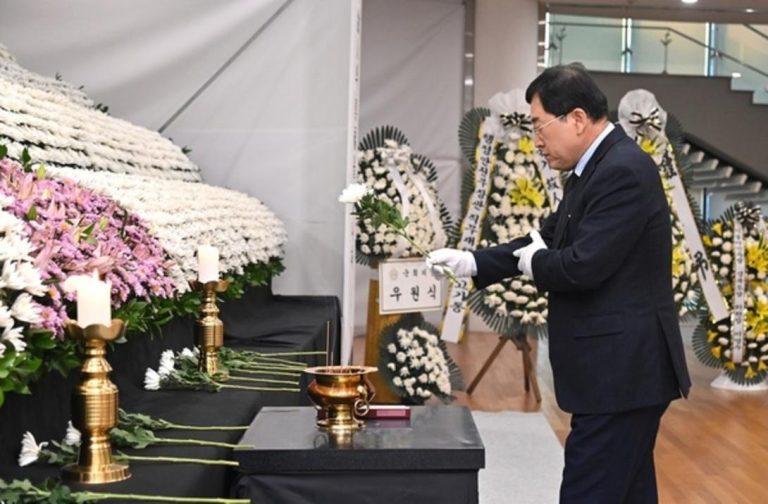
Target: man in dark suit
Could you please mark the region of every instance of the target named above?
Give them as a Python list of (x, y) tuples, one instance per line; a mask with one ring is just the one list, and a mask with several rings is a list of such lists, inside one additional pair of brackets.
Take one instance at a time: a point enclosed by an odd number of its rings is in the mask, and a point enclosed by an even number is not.
[(672, 289), (670, 212), (656, 165), (624, 132), (607, 120), (607, 99), (580, 64), (548, 68), (531, 83), (525, 94), (530, 105), (537, 147), (553, 169), (572, 172), (566, 183), (563, 201), (537, 232), (502, 245), (472, 252), (442, 249), (429, 255), (428, 264), (448, 266), (459, 276), (473, 276), (477, 289), (523, 273), (532, 279), (540, 292), (549, 292), (549, 353), (558, 404), (564, 411), (572, 413), (571, 430), (565, 444), (565, 465), (560, 495), (561, 503), (650, 503), (658, 501), (653, 456), (660, 419), (671, 401), (687, 394), (690, 384)]

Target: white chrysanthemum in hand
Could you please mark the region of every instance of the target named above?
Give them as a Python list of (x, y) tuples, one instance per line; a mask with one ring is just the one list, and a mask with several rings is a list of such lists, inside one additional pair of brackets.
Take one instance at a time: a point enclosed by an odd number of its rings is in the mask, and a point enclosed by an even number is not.
[(65, 445), (74, 446), (79, 445), (81, 441), (81, 434), (79, 430), (75, 428), (70, 420), (68, 423), (64, 441)]
[(22, 447), (18, 459), (19, 466), (27, 466), (37, 461), (41, 450), (48, 445), (48, 442), (43, 442), (38, 445), (33, 435), (28, 431), (24, 433), (22, 440)]
[(364, 196), (370, 192), (370, 189), (364, 184), (352, 183), (344, 189), (342, 193), (339, 197), (339, 202), (349, 204), (354, 204), (359, 202)]

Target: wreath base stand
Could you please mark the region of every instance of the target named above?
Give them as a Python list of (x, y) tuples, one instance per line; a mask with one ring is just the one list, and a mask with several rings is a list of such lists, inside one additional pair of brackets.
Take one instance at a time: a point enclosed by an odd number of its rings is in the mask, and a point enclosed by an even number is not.
[(532, 359), (531, 348), (525, 333), (516, 335), (500, 335), (498, 343), (478, 373), (467, 388), (466, 393), (470, 396), (497, 357), (507, 342), (511, 341), (522, 354), (522, 359), (524, 375), (524, 389), (527, 394), (532, 389), (537, 402), (542, 401), (537, 379), (536, 369)]
[(768, 384), (765, 380), (755, 384), (739, 384), (732, 380), (724, 370), (720, 375), (711, 382), (710, 386), (714, 388), (725, 390), (755, 392), (768, 390)]
[[(385, 327), (398, 321), (403, 315), (395, 314), (382, 315), (379, 311), (379, 279), (370, 278), (369, 286), (364, 365), (378, 367), (380, 362), (380, 347), (379, 342), (382, 332)], [(399, 404), (401, 400), (383, 380), (380, 372), (370, 374), (368, 378), (375, 388), (375, 395), (372, 402), (380, 404)]]

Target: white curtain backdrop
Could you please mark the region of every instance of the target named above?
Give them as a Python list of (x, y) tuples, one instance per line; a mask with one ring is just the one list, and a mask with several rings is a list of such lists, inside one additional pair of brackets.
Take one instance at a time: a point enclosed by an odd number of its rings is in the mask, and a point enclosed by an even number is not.
[(349, 140), (353, 85), (350, 81), (353, 12), (358, 0), (124, 0), (42, 0), (23, 2), (0, 0), (0, 39), (23, 66), (46, 75), (61, 74), (69, 83), (82, 84), (94, 101), (110, 106), (110, 114), (153, 129), (160, 129), (250, 38), (255, 37), (200, 95), (168, 125), (163, 134), (192, 149), (190, 156), (202, 169), (205, 182), (242, 191), (261, 199), (285, 222), (288, 232), (286, 271), (274, 282), (275, 292), (287, 294), (328, 294), (343, 297), (344, 207), (336, 201), (347, 180)]
[[(362, 22), (362, 63), (360, 129), (360, 138), (376, 126), (392, 125), (402, 130), (409, 140), (414, 151), (425, 155), (435, 163), (438, 171), (440, 193), (454, 217), (458, 216), (460, 206), (459, 197), (461, 181), (460, 153), (457, 133), (462, 114), (464, 8), (462, 0), (364, 0)], [(355, 334), (364, 334), (367, 309), (368, 281), (375, 272), (367, 267), (358, 266), (356, 272), (356, 285)]]

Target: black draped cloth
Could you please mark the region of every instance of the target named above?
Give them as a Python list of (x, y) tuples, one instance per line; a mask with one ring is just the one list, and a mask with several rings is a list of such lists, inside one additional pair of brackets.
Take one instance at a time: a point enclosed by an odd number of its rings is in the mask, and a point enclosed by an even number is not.
[[(146, 367), (157, 369), (161, 352), (167, 349), (179, 350), (194, 346), (194, 320), (177, 319), (164, 326), (162, 336), (153, 338), (148, 335), (132, 335), (126, 343), (113, 345), (108, 351), (108, 358), (113, 368), (111, 379), (119, 387), (119, 406), (130, 412), (143, 413), (179, 424), (202, 425), (248, 425), (262, 406), (308, 405), (306, 393), (245, 391), (225, 389), (217, 393), (190, 391), (147, 391), (142, 387)], [(331, 344), (337, 357), (340, 343), (340, 308), (337, 298), (329, 296), (275, 296), (269, 287), (249, 289), (241, 299), (220, 301), (221, 318), (225, 325), (225, 345), (266, 352), (325, 351), (329, 326)], [(32, 396), (9, 394), (0, 410), (0, 479), (29, 479), (36, 482), (59, 476), (59, 467), (34, 465), (21, 468), (17, 463), (23, 432), (30, 431), (38, 442), (63, 439), (70, 414), (71, 392), (79, 380), (79, 371), (74, 369), (66, 379), (53, 372), (31, 386)], [(180, 496), (216, 497), (233, 493), (231, 486), (236, 472), (233, 467), (134, 461), (130, 463), (131, 479), (107, 485), (89, 485), (86, 489), (94, 491)], [(128, 454), (146, 456), (167, 456), (233, 460), (231, 448), (156, 445), (143, 450), (124, 450)], [(194, 438), (237, 443), (243, 431), (192, 431), (168, 430), (155, 432), (158, 437)], [(325, 357), (321, 355), (299, 358), (311, 366), (324, 364)]]

